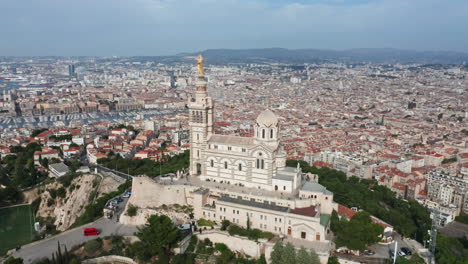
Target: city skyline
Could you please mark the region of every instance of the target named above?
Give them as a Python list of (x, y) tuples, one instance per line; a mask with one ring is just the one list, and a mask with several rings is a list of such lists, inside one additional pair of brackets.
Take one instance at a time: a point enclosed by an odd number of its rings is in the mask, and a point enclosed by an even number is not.
[(112, 56), (165, 55), (219, 48), (238, 49), (280, 47), (291, 49), (313, 48), (339, 50), (357, 48), (392, 48), (410, 50), (446, 50), (468, 52), (468, 37), (463, 35), (463, 29), (468, 26), (468, 19), (464, 15), (468, 10), (468, 3), (460, 0), (444, 1), (437, 0), (423, 1), (391, 1), (387, 0), (367, 1), (288, 1), (284, 0), (268, 1), (261, 0), (199, 1), (186, 2), (177, 0), (165, 1), (140, 0), (131, 2), (124, 0), (112, 1), (106, 0), (97, 2), (87, 0), (78, 2), (45, 0), (40, 2), (6, 0), (2, 5), (4, 11), (0, 19), (3, 26), (0, 31), (3, 37), (0, 43), (1, 56), (47, 56), (51, 55), (70, 56)]

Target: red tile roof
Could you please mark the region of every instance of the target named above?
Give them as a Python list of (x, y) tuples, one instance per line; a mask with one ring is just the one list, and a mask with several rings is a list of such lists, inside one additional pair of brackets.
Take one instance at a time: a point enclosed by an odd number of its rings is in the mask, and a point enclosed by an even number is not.
[(311, 206), (309, 207), (299, 208), (291, 209), (290, 212), (291, 213), (305, 216), (314, 217), (317, 213), (315, 206)]
[(356, 214), (356, 211), (353, 210), (347, 207), (340, 204), (338, 204), (338, 215), (345, 217), (345, 218), (350, 219)]

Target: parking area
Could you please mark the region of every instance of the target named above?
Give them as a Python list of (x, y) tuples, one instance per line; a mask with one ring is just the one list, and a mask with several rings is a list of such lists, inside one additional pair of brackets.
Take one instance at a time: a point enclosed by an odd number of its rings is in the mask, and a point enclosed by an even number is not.
[(395, 248), (395, 242), (397, 242), (398, 249), (397, 250), (397, 256), (402, 255), (401, 252), (406, 251), (401, 249), (403, 248), (411, 250), (411, 254), (415, 254), (418, 252), (418, 248), (415, 247), (412, 243), (408, 243), (408, 241), (407, 240), (403, 240), (400, 235), (395, 235), (394, 237), (395, 241), (387, 245), (377, 244), (370, 247), (371, 250), (375, 252), (375, 254), (369, 257), (378, 258), (384, 258), (389, 259), (391, 258), (390, 253), (391, 250), (392, 252)]
[(129, 200), (129, 196), (124, 194), (116, 197), (108, 201), (104, 210), (104, 216), (109, 219), (114, 220), (118, 223), (121, 214), (125, 212), (124, 211)]

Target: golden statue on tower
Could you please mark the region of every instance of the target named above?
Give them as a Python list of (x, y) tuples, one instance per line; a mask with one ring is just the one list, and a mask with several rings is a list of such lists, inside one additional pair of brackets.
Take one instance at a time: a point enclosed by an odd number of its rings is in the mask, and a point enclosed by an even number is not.
[(197, 60), (198, 76), (200, 77), (204, 77), (204, 69), (203, 71), (204, 64), (204, 60), (202, 55), (200, 55), (202, 54), (198, 55)]

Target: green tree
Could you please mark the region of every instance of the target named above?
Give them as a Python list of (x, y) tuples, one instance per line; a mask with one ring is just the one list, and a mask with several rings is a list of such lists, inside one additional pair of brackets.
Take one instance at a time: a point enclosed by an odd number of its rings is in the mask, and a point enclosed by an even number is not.
[(221, 230), (223, 231), (227, 230), (227, 229), (230, 225), (231, 224), (229, 220), (223, 220), (221, 223)]
[(215, 250), (219, 251), (221, 254), (218, 259), (217, 262), (217, 263), (222, 264), (226, 263), (231, 263), (235, 258), (235, 254), (223, 243), (215, 243)]
[(340, 222), (338, 214), (334, 209), (331, 215), (330, 222), (330, 228), (334, 233), (338, 232), (339, 228), (339, 224)]
[(8, 258), (5, 262), (5, 264), (23, 264), (23, 259), (21, 258), (16, 258), (12, 256)]
[(459, 238), (447, 237), (439, 233), (437, 236), (437, 241), (435, 259), (436, 257), (436, 263), (441, 264), (468, 264), (468, 250), (466, 245), (468, 245), (468, 240), (463, 238)]
[(411, 256), (412, 257), (408, 259), (402, 256), (398, 256), (396, 260), (396, 264), (425, 264), (425, 263), (424, 259), (423, 259), (416, 254), (415, 254)]
[(266, 259), (264, 254), (262, 254), (259, 259), (254, 263), (256, 264), (267, 264)]
[(311, 264), (310, 257), (309, 253), (308, 253), (304, 247), (301, 247), (299, 251), (297, 252), (296, 259), (296, 264)]
[(39, 129), (34, 129), (31, 134), (30, 136), (33, 137), (35, 137), (41, 133), (48, 130), (47, 128), (37, 128)]
[(328, 260), (327, 264), (339, 264), (338, 258), (335, 256), (330, 256)]
[[(431, 220), (429, 216), (429, 211), (422, 205), (415, 201), (406, 201), (396, 197), (395, 193), (386, 187), (376, 184), (375, 181), (365, 180), (358, 180), (352, 176), (349, 180), (343, 172), (324, 167), (320, 168), (309, 166), (305, 161), (299, 161), (301, 167), (303, 172), (308, 172), (319, 175), (319, 183), (334, 193), (334, 201), (348, 207), (357, 207), (364, 210), (390, 224), (394, 226), (395, 230), (404, 236), (413, 238), (422, 243), (424, 241), (430, 239), (426, 231), (430, 229), (431, 225)], [(286, 165), (296, 167), (298, 161), (292, 160), (288, 160)]]
[(455, 221), (465, 224), (467, 224), (468, 226), (468, 214), (467, 214), (462, 211), (461, 211), (459, 216), (455, 217)]
[(147, 224), (136, 233), (136, 235), (141, 241), (144, 246), (144, 250), (151, 255), (157, 255), (162, 254), (169, 255), (171, 248), (175, 245), (178, 240), (179, 236), (179, 230), (175, 226), (169, 217), (162, 215), (152, 215), (147, 219)]
[(294, 246), (290, 243), (288, 242), (284, 247), (282, 251), (282, 254), (280, 258), (281, 264), (295, 264), (296, 262), (296, 254)]
[(380, 236), (383, 232), (383, 227), (378, 224), (372, 222), (369, 213), (363, 211), (355, 214), (350, 221), (345, 220), (341, 220), (339, 225), (340, 227), (336, 235), (337, 235), (336, 243), (338, 247), (344, 246), (350, 249), (355, 250), (365, 250), (369, 246), (378, 242), (381, 240)]
[(0, 189), (0, 201), (13, 202), (13, 203), (18, 201), (22, 199), (23, 196), (21, 192), (15, 187), (7, 186), (6, 188), (2, 189)]
[(278, 240), (275, 244), (272, 251), (270, 256), (271, 264), (281, 264), (281, 257), (283, 253), (283, 248), (284, 250), (283, 244)]
[(64, 187), (61, 187), (57, 189), (56, 194), (57, 196), (61, 198), (65, 198), (66, 194), (66, 191)]
[(321, 264), (320, 259), (318, 255), (313, 248), (312, 250), (311, 248), (310, 257), (310, 263), (313, 264)]
[(39, 162), (44, 168), (48, 169), (49, 160), (46, 158), (40, 158)]

